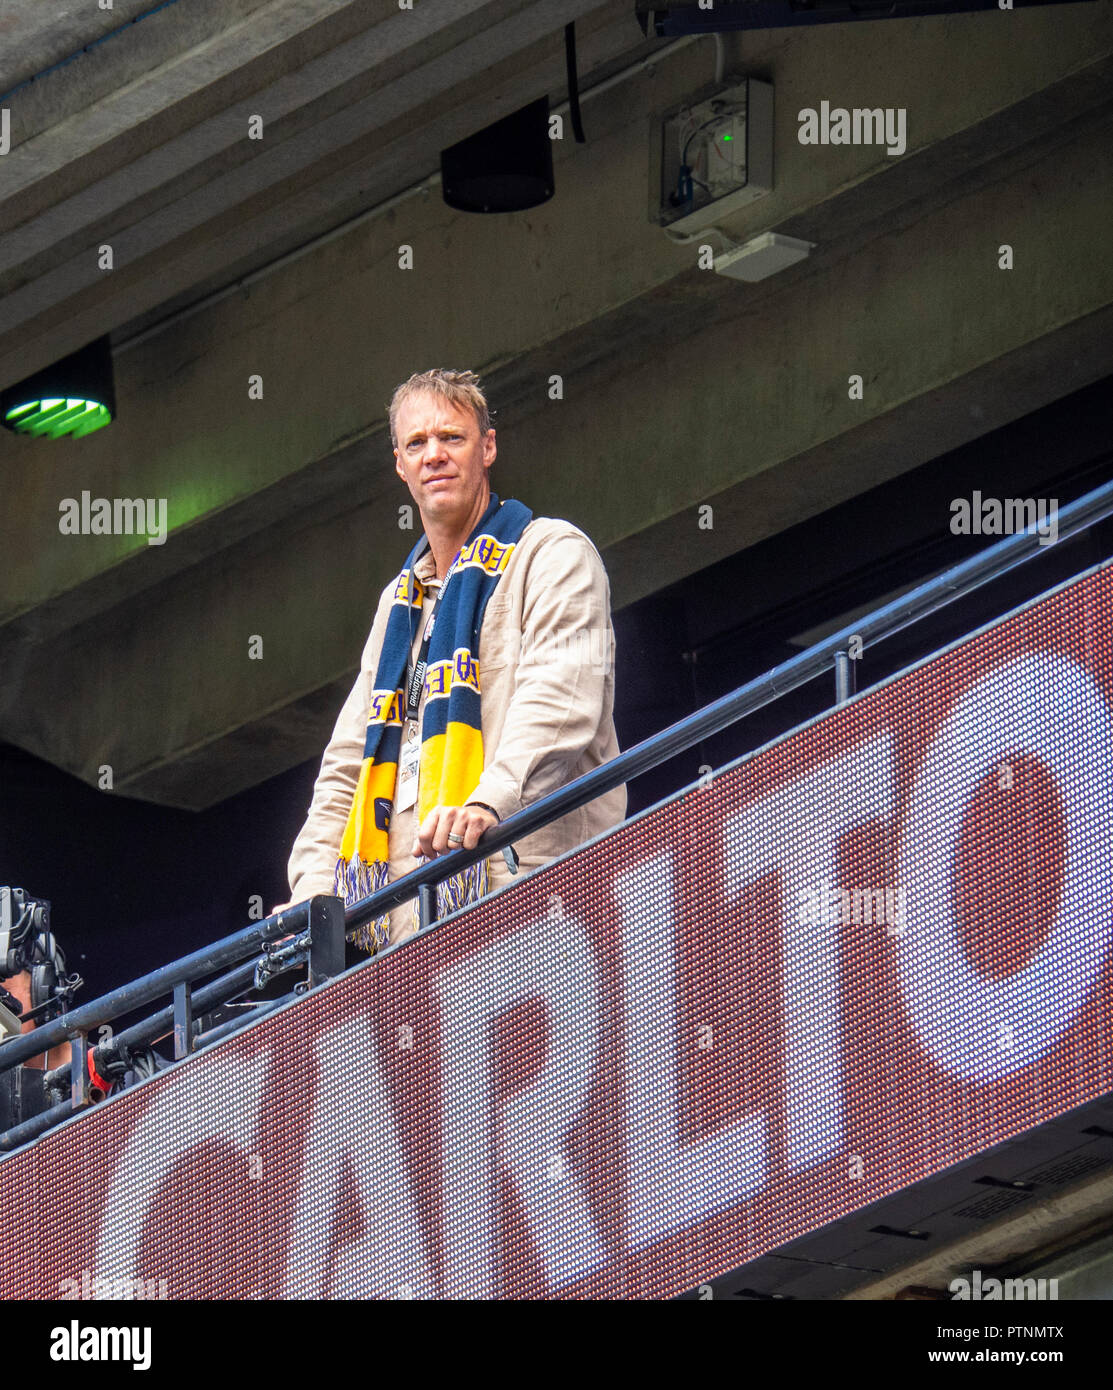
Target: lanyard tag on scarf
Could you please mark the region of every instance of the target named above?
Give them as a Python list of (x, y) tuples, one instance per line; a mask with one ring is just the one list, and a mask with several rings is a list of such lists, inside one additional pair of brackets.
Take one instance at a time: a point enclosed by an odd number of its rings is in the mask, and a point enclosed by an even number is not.
[(404, 742), (401, 749), (393, 810), (400, 813), (409, 809), (415, 805), (417, 800), (420, 754), (420, 745), (416, 738)]

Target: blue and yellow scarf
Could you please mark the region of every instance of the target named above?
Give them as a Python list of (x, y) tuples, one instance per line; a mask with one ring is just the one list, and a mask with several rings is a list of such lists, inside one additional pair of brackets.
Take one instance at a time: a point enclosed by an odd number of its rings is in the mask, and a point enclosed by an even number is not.
[[(491, 495), (490, 505), (446, 574), (430, 640), (424, 686), (416, 825), (437, 805), (462, 806), (478, 784), (484, 765), (480, 705), (479, 636), (485, 608), (532, 514), (523, 504)], [(424, 535), (411, 553), (397, 579), (371, 698), (363, 760), (335, 872), (334, 892), (351, 905), (388, 883), (388, 830), (393, 807), (405, 708), (404, 679), (424, 600), (424, 588), (414, 575), (414, 565), (429, 546)], [(486, 859), (438, 886), (438, 917), (482, 896), (488, 888)], [(362, 949), (373, 952), (387, 942), (388, 913), (362, 926), (354, 940)]]

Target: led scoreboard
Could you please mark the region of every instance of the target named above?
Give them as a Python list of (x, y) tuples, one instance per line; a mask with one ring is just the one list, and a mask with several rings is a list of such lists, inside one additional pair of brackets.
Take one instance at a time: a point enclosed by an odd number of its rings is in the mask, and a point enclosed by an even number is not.
[(58, 1130), (0, 1163), (0, 1189), (12, 1218), (2, 1276), (5, 1297), (58, 1298), (67, 1279), (91, 1297), (163, 1280), (170, 1298), (656, 1298), (678, 1293), (1112, 1089), (1110, 724), (1113, 570), (1084, 576), (418, 938)]

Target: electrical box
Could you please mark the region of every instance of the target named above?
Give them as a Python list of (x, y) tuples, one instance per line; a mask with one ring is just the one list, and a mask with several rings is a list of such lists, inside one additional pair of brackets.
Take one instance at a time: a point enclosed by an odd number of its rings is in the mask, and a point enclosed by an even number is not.
[(763, 80), (733, 78), (730, 84), (711, 89), (664, 113), (658, 120), (652, 143), (650, 220), (683, 232), (697, 232), (773, 190), (773, 87)]

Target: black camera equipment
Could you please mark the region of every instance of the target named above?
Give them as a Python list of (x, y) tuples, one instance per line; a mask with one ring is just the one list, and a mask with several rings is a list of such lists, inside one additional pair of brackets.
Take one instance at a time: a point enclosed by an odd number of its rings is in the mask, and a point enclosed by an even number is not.
[[(31, 1020), (38, 1026), (66, 1012), (83, 981), (79, 975), (67, 973), (64, 955), (50, 927), (50, 903), (34, 897), (22, 889), (4, 886), (0, 888), (0, 979), (8, 980), (26, 971), (30, 974), (30, 1007), (25, 1012), (16, 997), (0, 986), (0, 1003), (12, 1017), (9, 1027)], [(31, 1066), (19, 1066), (0, 1074), (0, 1132), (45, 1109), (43, 1072)]]
[(64, 955), (50, 927), (50, 903), (32, 896), (20, 888), (0, 887), (0, 979), (8, 979), (26, 970), (31, 974), (31, 1008), (21, 1014), (22, 1021), (33, 1019), (37, 1024), (49, 1021), (67, 1010), (83, 981), (78, 974), (67, 974)]

